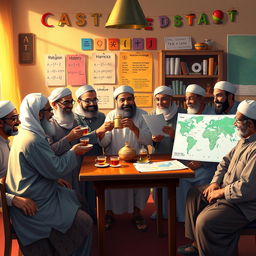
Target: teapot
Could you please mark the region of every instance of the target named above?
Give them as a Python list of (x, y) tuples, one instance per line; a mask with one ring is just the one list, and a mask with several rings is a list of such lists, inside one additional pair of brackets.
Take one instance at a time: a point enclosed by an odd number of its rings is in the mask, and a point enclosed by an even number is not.
[(125, 161), (131, 161), (136, 159), (136, 151), (131, 147), (130, 147), (128, 142), (125, 142), (125, 146), (120, 149), (118, 153), (118, 154), (120, 158), (121, 159)]

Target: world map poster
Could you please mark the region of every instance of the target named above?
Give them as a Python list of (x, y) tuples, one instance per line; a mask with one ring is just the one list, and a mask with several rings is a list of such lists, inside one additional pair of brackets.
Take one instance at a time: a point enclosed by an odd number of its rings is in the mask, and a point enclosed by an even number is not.
[(172, 158), (176, 159), (187, 160), (203, 161), (212, 162), (220, 162), (225, 155), (235, 146), (240, 138), (236, 133), (236, 128), (234, 125), (235, 115), (204, 115), (182, 114), (179, 113), (178, 116), (173, 150), (172, 154)]

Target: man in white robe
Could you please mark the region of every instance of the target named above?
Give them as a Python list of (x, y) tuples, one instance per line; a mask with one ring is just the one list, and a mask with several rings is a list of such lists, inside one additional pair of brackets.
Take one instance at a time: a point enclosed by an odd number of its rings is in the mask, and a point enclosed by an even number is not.
[(84, 154), (87, 150), (80, 144), (76, 144), (68, 151), (60, 156), (56, 155), (49, 145), (46, 138), (45, 130), (49, 125), (49, 120), (52, 116), (52, 109), (46, 97), (39, 93), (33, 93), (26, 96), (23, 100), (20, 107), (20, 113), (21, 128), (18, 135), (14, 139), (13, 145), (10, 152), (8, 169), (6, 180), (6, 187), (7, 191), (16, 195), (29, 197), (36, 203), (38, 210), (34, 216), (26, 216), (17, 208), (11, 207), (10, 212), (12, 220), (13, 226), (17, 234), (21, 249), (24, 255), (34, 256), (57, 255), (67, 256), (72, 255), (90, 255), (90, 243), (92, 223), (92, 219), (85, 212), (80, 209), (80, 204), (74, 191), (58, 185), (56, 180), (71, 172), (74, 167), (78, 165), (77, 154)]
[[(114, 90), (114, 97), (117, 105), (117, 109), (111, 111), (107, 114), (106, 119), (105, 128), (109, 130), (104, 135), (101, 141), (102, 146), (105, 148), (105, 153), (108, 155), (117, 155), (119, 150), (128, 142), (130, 147), (132, 147), (138, 154), (142, 145), (148, 145), (152, 143), (151, 134), (141, 114), (148, 114), (144, 111), (136, 106), (134, 98), (134, 90), (129, 86), (120, 86)], [(113, 221), (112, 214), (121, 214), (126, 212), (133, 213), (133, 219), (137, 229), (140, 230), (145, 231), (147, 227), (144, 219), (139, 212), (143, 210), (147, 202), (150, 190), (146, 188), (132, 189), (114, 189), (106, 190), (105, 196), (106, 200), (106, 208), (107, 212), (106, 217), (106, 230), (110, 227)], [(113, 122), (115, 117), (120, 114), (124, 117), (121, 122), (124, 128), (120, 129), (114, 129)]]
[[(9, 142), (8, 138), (17, 134), (18, 132), (18, 127), (20, 123), (19, 116), (17, 111), (14, 105), (9, 101), (0, 101), (0, 179), (5, 178), (7, 170), (10, 148)], [(37, 207), (34, 201), (28, 198), (22, 197), (8, 193), (6, 193), (7, 204), (10, 206), (14, 206), (19, 208), (27, 215), (34, 215), (37, 210)], [(1, 201), (0, 206), (1, 208)]]
[[(155, 134), (152, 137), (153, 144), (154, 150), (154, 154), (169, 154), (171, 157), (173, 147), (175, 132), (178, 114), (179, 113), (185, 113), (185, 110), (177, 106), (173, 100), (173, 90), (167, 86), (163, 85), (157, 87), (154, 91), (154, 99), (156, 104), (156, 108), (151, 112), (152, 115), (156, 115), (163, 114), (166, 124), (162, 129), (165, 135), (161, 135)], [(163, 203), (162, 211), (162, 215), (164, 218), (168, 218), (168, 189), (163, 187), (162, 192), (162, 205)], [(153, 189), (153, 196), (155, 203), (156, 201), (156, 189)], [(152, 219), (156, 218), (156, 212), (154, 212), (151, 217)]]

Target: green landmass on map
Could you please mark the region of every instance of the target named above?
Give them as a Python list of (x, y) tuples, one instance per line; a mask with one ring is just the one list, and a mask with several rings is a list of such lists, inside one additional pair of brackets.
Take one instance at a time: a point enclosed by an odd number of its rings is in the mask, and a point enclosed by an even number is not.
[(181, 125), (180, 131), (181, 135), (186, 136), (192, 129), (196, 127), (195, 122), (197, 123), (197, 124), (203, 120), (203, 117), (201, 116), (197, 116), (199, 117), (193, 117), (190, 119), (184, 120), (186, 121), (179, 121), (180, 127)]
[(198, 141), (191, 136), (188, 136), (187, 139), (187, 152), (188, 154), (190, 150), (194, 147), (197, 142)]
[(214, 149), (220, 136), (223, 134), (225, 137), (228, 136), (232, 137), (235, 131), (235, 127), (233, 123), (234, 123), (234, 119), (229, 117), (226, 117), (220, 120), (211, 120), (207, 126), (206, 127), (202, 135), (202, 137), (208, 139), (209, 141), (209, 149), (212, 150)]

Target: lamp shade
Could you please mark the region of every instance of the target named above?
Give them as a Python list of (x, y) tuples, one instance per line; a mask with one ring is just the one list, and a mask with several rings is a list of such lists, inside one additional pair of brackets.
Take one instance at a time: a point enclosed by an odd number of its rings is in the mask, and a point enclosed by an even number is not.
[(139, 3), (138, 0), (117, 0), (111, 13), (109, 16), (107, 21), (105, 25), (106, 28), (121, 28), (134, 29), (138, 29), (143, 28), (147, 26), (147, 22), (145, 16)]

